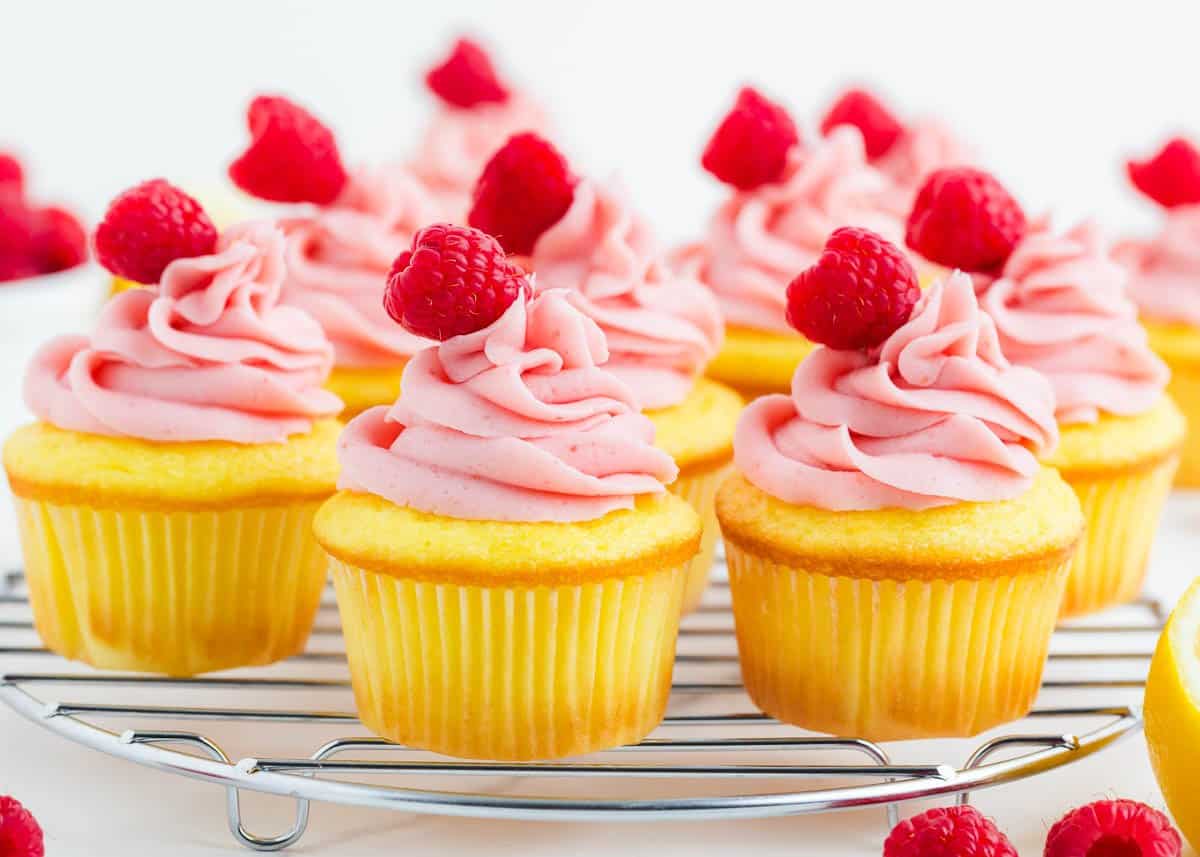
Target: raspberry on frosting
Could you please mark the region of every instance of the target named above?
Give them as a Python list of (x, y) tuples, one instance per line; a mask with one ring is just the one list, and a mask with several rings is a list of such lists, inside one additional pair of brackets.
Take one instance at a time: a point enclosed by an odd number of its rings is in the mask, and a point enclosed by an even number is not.
[(260, 95), (251, 102), (247, 112), (247, 123), (252, 139), (246, 150), (230, 166), (228, 172), (233, 183), (251, 195), (270, 201), (291, 203), (308, 202), (320, 205), (330, 204), (340, 195), (348, 179), (333, 132), (308, 111), (284, 97)]
[(826, 136), (837, 126), (847, 124), (856, 127), (862, 134), (868, 158), (874, 160), (886, 155), (904, 133), (904, 126), (878, 98), (871, 93), (862, 89), (852, 88), (843, 93), (831, 107), (821, 122), (820, 131)]
[(70, 269), (84, 262), (87, 257), (87, 237), (83, 227), (72, 213), (60, 207), (49, 206), (37, 212), (35, 232), (33, 238), (33, 252), (40, 271), (50, 273)]
[(1008, 838), (988, 819), (972, 806), (936, 807), (901, 822), (891, 831), (884, 844), (882, 857), (1018, 857), (1018, 853)]
[(1166, 208), (1200, 204), (1200, 151), (1188, 140), (1179, 137), (1168, 140), (1154, 156), (1144, 161), (1131, 160), (1127, 162), (1127, 173), (1134, 186), (1148, 197)]
[(790, 150), (799, 143), (799, 134), (793, 121), (785, 108), (767, 98), (752, 87), (744, 87), (738, 94), (735, 104), (722, 120), (710, 139), (703, 153), (701, 161), (704, 168), (720, 180), (740, 190), (748, 191), (765, 184), (777, 182), (782, 178)]
[(1097, 801), (1071, 811), (1051, 827), (1045, 844), (1044, 857), (1179, 857), (1182, 851), (1181, 837), (1164, 814), (1140, 802), (1122, 799)]
[(526, 275), (520, 267), (507, 260), (503, 250), (495, 239), (478, 229), (436, 223), (420, 230), (413, 239), (412, 249), (398, 256), (388, 277), (384, 300), (389, 315), (414, 335), (440, 341), (479, 330), (494, 323), (514, 301), (527, 297), (529, 289)]
[(454, 44), (448, 57), (426, 73), (425, 82), (429, 89), (444, 102), (454, 107), (470, 108), (483, 103), (502, 103), (508, 99), (509, 92), (498, 76), (485, 49), (475, 41), (467, 38), (459, 38)]
[(918, 194), (907, 222), (906, 239), (908, 246), (933, 262), (971, 272), (995, 273), (1001, 268), (1027, 230), (1026, 215), (1011, 194), (989, 173), (969, 167), (951, 167), (938, 170), (929, 175)]
[(156, 284), (168, 265), (178, 259), (212, 254), (217, 242), (217, 229), (197, 201), (162, 179), (153, 179), (127, 190), (114, 199), (95, 233), (95, 246), (99, 262), (113, 274), (143, 284)]
[(0, 152), (0, 192), (9, 191), (21, 196), (24, 192), (24, 171), (20, 161), (12, 154), (5, 152)]
[(798, 275), (788, 287), (787, 317), (790, 324), (812, 341), (840, 349), (870, 348), (881, 344), (907, 321), (920, 296), (917, 275), (904, 252), (870, 230), (843, 226), (832, 233), (816, 263)]

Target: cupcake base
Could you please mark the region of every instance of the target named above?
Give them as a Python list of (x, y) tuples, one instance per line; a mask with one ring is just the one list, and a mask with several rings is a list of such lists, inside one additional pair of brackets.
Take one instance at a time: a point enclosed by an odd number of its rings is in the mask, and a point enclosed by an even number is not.
[(400, 394), (401, 380), (405, 363), (392, 366), (362, 368), (338, 366), (333, 369), (325, 386), (342, 400), (345, 406), (340, 416), (343, 421), (347, 421), (368, 409), (375, 406), (394, 403)]
[(1180, 459), (1174, 482), (1176, 487), (1200, 490), (1200, 329), (1186, 324), (1170, 324), (1143, 320), (1143, 325), (1147, 330), (1151, 347), (1168, 365), (1171, 371), (1167, 392), (1187, 420), (1191, 430), (1187, 431), (1180, 448)]
[(792, 378), (796, 368), (803, 358), (814, 349), (813, 343), (796, 333), (768, 331), (737, 327), (729, 327), (721, 350), (705, 370), (708, 377), (726, 384), (749, 401), (759, 396), (771, 393), (786, 393), (790, 391)]

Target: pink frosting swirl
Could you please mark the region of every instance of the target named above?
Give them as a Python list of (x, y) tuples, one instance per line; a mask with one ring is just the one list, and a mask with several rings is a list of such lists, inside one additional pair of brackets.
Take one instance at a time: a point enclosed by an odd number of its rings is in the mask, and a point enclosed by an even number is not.
[(1132, 240), (1121, 243), (1114, 251), (1115, 257), (1131, 271), (1130, 295), (1146, 318), (1170, 322), (1181, 322), (1200, 327), (1200, 205), (1173, 208), (1168, 210), (1163, 230), (1157, 237), (1147, 240)]
[(25, 396), (30, 409), (41, 419), (66, 430), (167, 442), (216, 440), (250, 444), (276, 442), (310, 430), (314, 419), (337, 415), (342, 405), (336, 396), (321, 388), (333, 364), (333, 351), (317, 322), (302, 311), (278, 304), (284, 272), (284, 235), (270, 223), (247, 223), (224, 232), (214, 255), (176, 260), (167, 267), (157, 288), (127, 290), (109, 300), (91, 337), (67, 336), (51, 341), (36, 354), (25, 380)]
[(983, 293), (980, 304), (995, 320), (1004, 354), (1015, 363), (1038, 370), (1052, 382), (1057, 402), (1056, 416), (1060, 423), (1096, 422), (1102, 412), (1124, 415), (1144, 414), (1160, 399), (1170, 373), (1149, 348), (1145, 331), (1137, 322), (1137, 310), (1126, 294), (1127, 275), (1120, 265), (1110, 259), (1098, 228), (1087, 222), (1060, 236), (1045, 230), (1032, 233), (1017, 246), (1001, 274)]
[(425, 225), (444, 219), (441, 204), (409, 169), (398, 166), (354, 173), (335, 205), (315, 210), (310, 216), (289, 219), (280, 223), (287, 235), (286, 259), (287, 271), (282, 301), (307, 312), (321, 324), (334, 347), (337, 365), (353, 367), (389, 366), (402, 362), (430, 343), (394, 323), (384, 310), (382, 298), (388, 272), (397, 255), (409, 248), (414, 233)]
[(900, 215), (906, 219), (916, 195), (927, 176), (933, 171), (948, 167), (975, 164), (975, 154), (945, 124), (933, 119), (919, 119), (910, 124), (904, 133), (886, 153), (874, 162), (875, 166), (893, 181), (891, 201)]
[(649, 225), (636, 214), (621, 191), (584, 180), (577, 185), (573, 202), (565, 216), (538, 239), (530, 261), (537, 290), (564, 288), (576, 291), (581, 298), (576, 303), (606, 334), (610, 359), (605, 367), (632, 388), (643, 408), (664, 408), (684, 401), (700, 373), (718, 350), (723, 337), (723, 321), (714, 296), (696, 280), (671, 273), (663, 263)]
[(412, 163), (413, 168), (421, 178), (442, 195), (448, 208), (448, 219), (454, 222), (465, 222), (473, 188), (484, 166), (494, 153), (514, 134), (530, 130), (545, 136), (552, 130), (544, 110), (525, 95), (513, 92), (504, 102), (482, 102), (469, 109), (441, 104), (427, 127)]
[(678, 472), (670, 457), (653, 446), (654, 428), (649, 419), (639, 413), (631, 390), (601, 366), (608, 358), (604, 336), (597, 325), (575, 308), (571, 293), (554, 290), (514, 304), (490, 327), (451, 339), (419, 353), (405, 368), (402, 398), (393, 405), (372, 408), (349, 422), (339, 445), (342, 489), (375, 494), (396, 504), (450, 517), (481, 520), (570, 522), (598, 518), (615, 509), (631, 508), (637, 495), (660, 493)]
[(922, 509), (956, 503), (1012, 499), (1028, 489), (1039, 466), (1036, 453), (1049, 453), (1058, 441), (1050, 383), (1032, 369), (1010, 365), (1001, 352), (994, 323), (979, 307), (969, 277), (956, 271), (927, 290), (908, 322), (872, 353), (817, 348), (796, 370), (791, 394), (759, 398), (744, 411), (735, 435), (735, 463), (748, 480), (785, 502), (834, 510), (861, 510), (894, 507)]
[(862, 138), (857, 129), (843, 125), (810, 146), (793, 148), (783, 181), (733, 195), (714, 215), (706, 241), (679, 251), (675, 259), (682, 274), (697, 278), (712, 289), (729, 324), (757, 329), (792, 332), (786, 322), (786, 288), (789, 282), (818, 258), (831, 231), (847, 225), (867, 228), (902, 246), (905, 219), (886, 205), (890, 184), (886, 177), (867, 163)]

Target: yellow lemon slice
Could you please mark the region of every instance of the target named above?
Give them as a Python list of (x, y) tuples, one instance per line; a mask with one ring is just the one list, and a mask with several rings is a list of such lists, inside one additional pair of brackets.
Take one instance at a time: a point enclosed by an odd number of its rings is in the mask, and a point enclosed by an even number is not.
[(1200, 578), (1191, 586), (1175, 608), (1158, 643), (1151, 665), (1145, 696), (1145, 731), (1152, 765), (1168, 806), (1177, 825), (1194, 848), (1200, 848)]

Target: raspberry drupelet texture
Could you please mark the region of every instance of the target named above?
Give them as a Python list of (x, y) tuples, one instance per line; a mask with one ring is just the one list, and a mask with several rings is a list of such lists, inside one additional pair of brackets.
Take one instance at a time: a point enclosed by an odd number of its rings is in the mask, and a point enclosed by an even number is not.
[(1134, 186), (1145, 195), (1166, 208), (1200, 204), (1200, 150), (1184, 138), (1172, 138), (1153, 157), (1143, 161), (1130, 160), (1127, 164), (1127, 173)]
[(822, 120), (820, 127), (822, 134), (827, 136), (837, 126), (847, 124), (858, 128), (863, 138), (868, 159), (874, 160), (886, 154), (904, 133), (903, 125), (878, 98), (869, 92), (861, 89), (849, 89), (839, 97)]
[(907, 222), (906, 241), (908, 246), (933, 262), (971, 272), (998, 272), (1028, 228), (1025, 214), (1013, 196), (990, 173), (967, 167), (939, 169), (929, 175), (919, 192)]
[(908, 320), (920, 296), (920, 289), (915, 271), (904, 252), (870, 230), (843, 226), (831, 234), (817, 262), (794, 279), (787, 288), (787, 320), (792, 326), (811, 340), (841, 350), (869, 348), (880, 344)]
[(0, 857), (45, 857), (43, 830), (30, 812), (17, 800), (9, 796), (0, 796)]
[(894, 828), (884, 843), (883, 857), (1018, 857), (1017, 851), (1005, 835), (988, 819), (971, 806), (937, 807), (903, 821)]
[(1069, 812), (1050, 829), (1044, 849), (1044, 857), (1180, 857), (1182, 842), (1179, 834), (1164, 814), (1140, 802), (1122, 799), (1097, 801)]
[(211, 254), (215, 249), (219, 233), (197, 201), (163, 179), (153, 179), (129, 189), (114, 199), (95, 233), (95, 248), (99, 262), (113, 274), (144, 284), (157, 283), (168, 263), (177, 259)]
[(468, 223), (496, 238), (508, 253), (530, 255), (539, 237), (563, 217), (571, 204), (577, 179), (571, 172), (565, 157), (550, 143), (533, 132), (513, 135), (493, 156), (483, 170), (474, 189), (472, 206), (468, 216)]
[(508, 99), (509, 92), (499, 78), (488, 54), (482, 46), (470, 39), (460, 38), (454, 43), (450, 55), (443, 61), (429, 70), (425, 78), (426, 86), (441, 100), (454, 107), (470, 108), (482, 103), (502, 103)]
[(514, 301), (528, 297), (529, 285), (524, 271), (505, 257), (504, 251), (493, 237), (477, 229), (436, 223), (423, 229), (414, 236), (412, 248), (397, 257), (390, 272), (384, 299), (386, 310), (392, 318), (413, 334), (440, 341), (479, 330), (495, 322)]
[(779, 181), (785, 171), (789, 149), (799, 143), (799, 134), (792, 119), (786, 110), (751, 87), (745, 87), (739, 92), (734, 106), (723, 119), (706, 146), (701, 161), (704, 168), (720, 180), (744, 192), (762, 185)]
[(230, 165), (228, 172), (231, 179), (238, 187), (252, 195), (270, 201), (291, 203), (308, 202), (327, 206), (339, 196), (347, 181), (347, 173), (342, 163), (335, 136), (329, 128), (309, 112), (284, 97), (261, 95), (252, 100), (247, 113), (247, 123), (252, 139), (244, 153)]

